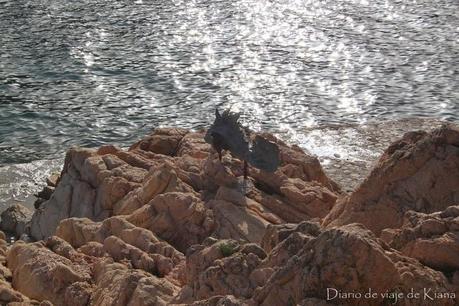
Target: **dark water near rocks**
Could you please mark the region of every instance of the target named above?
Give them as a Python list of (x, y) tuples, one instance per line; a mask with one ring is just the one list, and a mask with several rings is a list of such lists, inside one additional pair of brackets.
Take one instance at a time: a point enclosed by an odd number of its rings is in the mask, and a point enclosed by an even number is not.
[(58, 156), (71, 145), (96, 146), (105, 143), (113, 143), (123, 146), (131, 143), (153, 127), (162, 126), (203, 127), (212, 119), (214, 108), (232, 106), (243, 113), (244, 121), (256, 129), (263, 128), (279, 134), (286, 138), (302, 143), (302, 130), (312, 126), (333, 123), (362, 123), (373, 120), (413, 117), (432, 117), (459, 122), (459, 4), (457, 0), (418, 1), (382, 0), (331, 1), (325, 0), (268, 1), (254, 0), (220, 1), (216, 0), (122, 1), (0, 0), (0, 164), (24, 162)]

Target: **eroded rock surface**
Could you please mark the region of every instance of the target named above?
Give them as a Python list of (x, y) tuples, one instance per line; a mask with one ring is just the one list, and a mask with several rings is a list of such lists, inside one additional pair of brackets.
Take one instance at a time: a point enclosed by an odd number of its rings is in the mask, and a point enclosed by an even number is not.
[[(359, 224), (351, 224), (336, 228), (323, 230), (318, 234), (313, 226), (304, 224), (302, 230), (300, 226), (275, 247), (260, 268), (272, 274), (264, 285), (256, 290), (252, 299), (258, 305), (279, 305), (288, 301), (294, 305), (311, 302), (304, 301), (304, 297), (313, 298), (323, 303), (327, 302), (327, 288), (334, 288), (341, 292), (367, 292), (369, 287), (375, 292), (383, 293), (396, 291), (407, 292), (412, 288), (417, 292), (422, 292), (423, 288), (430, 288), (437, 292), (455, 292), (458, 288), (451, 285), (442, 273), (424, 266), (416, 260), (403, 256), (399, 253), (378, 240), (373, 233)], [(333, 303), (356, 305), (367, 305), (367, 301), (356, 299), (344, 299), (336, 298)], [(372, 300), (372, 305), (383, 305), (389, 301), (380, 297)], [(445, 299), (440, 305), (454, 305), (457, 299)], [(283, 253), (290, 256), (277, 256)]]
[(254, 290), (260, 281), (256, 276), (252, 276), (253, 271), (258, 267), (266, 256), (265, 252), (257, 244), (246, 244), (242, 245), (233, 240), (222, 240), (218, 241), (207, 241), (206, 245), (199, 245), (194, 246), (188, 250), (186, 264), (186, 283), (179, 296), (177, 302), (182, 303), (190, 303), (197, 300), (205, 300), (215, 296), (220, 296), (232, 295), (239, 298), (248, 299), (252, 296)]
[[(67, 153), (64, 169), (52, 195), (35, 211), (31, 224), (31, 236), (36, 239), (42, 239), (52, 235), (61, 220), (72, 217), (87, 218), (97, 221), (116, 215), (129, 215), (130, 222), (149, 229), (167, 239), (172, 234), (188, 243), (176, 241), (176, 246), (183, 250), (191, 244), (200, 242), (217, 228), (220, 233), (226, 233), (225, 238), (242, 238), (254, 242), (260, 238), (267, 224), (288, 221), (298, 221), (317, 217), (322, 218), (330, 211), (340, 194), (339, 187), (325, 175), (317, 159), (306, 154), (297, 147), (291, 147), (269, 135), (265, 135), (281, 147), (281, 167), (273, 174), (250, 168), (253, 190), (246, 195), (238, 195), (239, 206), (243, 206), (240, 212), (228, 212), (228, 206), (218, 199), (233, 202), (233, 196), (221, 191), (218, 198), (214, 196), (220, 188), (229, 188), (233, 194), (240, 194), (238, 176), (242, 175), (242, 163), (226, 153), (222, 164), (204, 141), (202, 132), (192, 132), (176, 129), (159, 129), (149, 136), (135, 144), (127, 152), (109, 145), (96, 150), (74, 148)], [(241, 216), (247, 216), (258, 229), (258, 235), (251, 235), (243, 229), (230, 229)], [(141, 219), (156, 218), (152, 225), (142, 224)], [(228, 232), (239, 232), (239, 237), (232, 237)], [(193, 216), (189, 215), (194, 210)]]
[[(379, 295), (386, 293), (430, 290), (449, 296), (434, 300), (437, 305), (454, 305), (459, 303), (458, 218), (458, 166), (459, 132), (457, 127), (446, 126), (431, 133), (410, 133), (389, 148), (366, 181), (350, 196), (343, 194), (338, 185), (326, 176), (318, 160), (295, 146), (289, 146), (270, 135), (264, 136), (280, 146), (281, 167), (272, 174), (249, 168), (249, 180), (242, 189), (242, 163), (225, 152), (222, 162), (203, 139), (203, 133), (177, 129), (160, 129), (135, 144), (127, 151), (107, 145), (96, 150), (73, 148), (68, 152), (63, 172), (49, 181), (51, 193), (45, 195), (26, 230), (37, 242), (29, 243), (19, 241), (9, 246), (0, 232), (0, 303), (22, 303), (26, 305), (242, 305), (369, 305), (365, 299), (327, 299), (327, 287), (344, 292), (367, 292), (369, 288), (380, 294), (370, 302), (374, 305), (387, 305), (392, 299)], [(420, 301), (402, 301), (402, 305), (425, 305)]]
[(12, 205), (2, 212), (0, 226), (1, 230), (13, 234), (17, 238), (24, 234), (26, 232), (28, 224), (32, 217), (33, 212), (24, 206), (17, 203)]
[(402, 225), (404, 213), (409, 210), (428, 213), (442, 210), (449, 206), (459, 203), (459, 126), (445, 125), (429, 133), (421, 131), (406, 133), (402, 139), (392, 144), (381, 157), (377, 165), (361, 185), (350, 195), (338, 201), (326, 218), (324, 224), (330, 227), (342, 225), (356, 222), (361, 223), (378, 235), (386, 228), (397, 228)]
[(392, 247), (400, 251), (405, 255), (417, 259), (424, 264), (438, 270), (444, 271), (448, 275), (455, 271), (459, 271), (459, 206), (450, 206), (443, 211), (427, 214), (410, 211), (405, 214), (405, 221), (402, 227), (398, 229), (388, 229), (383, 231), (382, 238)]

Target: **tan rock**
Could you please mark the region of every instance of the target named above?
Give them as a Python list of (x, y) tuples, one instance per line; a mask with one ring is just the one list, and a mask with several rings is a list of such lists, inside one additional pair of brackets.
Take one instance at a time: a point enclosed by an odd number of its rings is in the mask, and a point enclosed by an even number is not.
[(260, 271), (254, 271), (257, 273), (263, 275), (264, 281), (268, 279), (277, 267), (282, 267), (294, 256), (301, 251), (306, 244), (320, 234), (321, 230), (319, 224), (310, 222), (303, 222), (296, 225), (290, 224), (286, 224), (274, 226), (269, 226), (262, 241), (261, 245), (265, 251), (269, 254), (260, 267)]
[[(0, 300), (4, 301), (1, 280), (5, 283), (5, 301), (36, 304), (32, 299), (62, 305), (325, 305), (333, 304), (365, 305), (366, 300), (326, 300), (326, 288), (332, 287), (345, 292), (365, 292), (370, 288), (379, 293), (429, 288), (437, 292), (456, 292), (459, 288), (456, 250), (459, 230), (459, 207), (452, 206), (437, 213), (403, 213), (413, 206), (421, 211), (435, 210), (456, 197), (455, 177), (446, 182), (445, 168), (457, 169), (457, 143), (454, 129), (445, 128), (431, 134), (414, 133), (387, 150), (380, 164), (364, 185), (371, 189), (360, 189), (344, 201), (339, 186), (326, 177), (317, 159), (270, 136), (265, 136), (280, 145), (282, 166), (273, 174), (250, 168), (246, 191), (241, 188), (242, 163), (225, 151), (221, 163), (208, 144), (203, 141), (203, 133), (161, 128), (132, 146), (128, 151), (112, 146), (105, 146), (98, 149), (72, 149), (67, 154), (64, 168), (52, 196), (33, 214), (31, 231), (34, 238), (46, 240), (36, 243), (17, 242), (9, 249), (6, 241), (0, 239)], [(354, 219), (361, 220), (382, 238), (359, 224), (340, 225)], [(458, 299), (443, 299), (439, 305), (454, 305)], [(378, 297), (373, 304), (382, 305), (390, 301)], [(447, 185), (437, 186), (423, 177)], [(323, 217), (330, 228), (320, 227)], [(377, 184), (376, 179), (383, 179), (384, 188)], [(386, 227), (398, 222), (403, 226)], [(411, 201), (411, 196), (425, 199)]]
[(287, 238), (293, 233), (298, 232), (303, 233), (309, 235), (316, 236), (320, 234), (321, 230), (319, 223), (307, 222), (303, 222), (299, 224), (291, 224), (269, 225), (267, 228), (260, 244), (263, 249), (268, 253), (269, 253), (281, 242)]
[(56, 187), (58, 183), (60, 178), (60, 174), (58, 173), (52, 173), (47, 179), (46, 177), (46, 182), (47, 186)]
[(38, 303), (32, 304), (32, 302), (25, 296), (19, 292), (13, 289), (9, 283), (4, 280), (0, 280), (0, 301), (1, 305), (12, 305), (12, 303), (21, 303), (29, 305), (38, 305)]
[(170, 243), (180, 251), (186, 250), (189, 246), (200, 242), (211, 233), (214, 227), (213, 215), (211, 211), (206, 208), (203, 202), (192, 193), (169, 192), (164, 194), (157, 195), (151, 202), (137, 210), (127, 217), (126, 220), (139, 227), (148, 229), (158, 236)]
[(78, 248), (77, 251), (83, 254), (94, 257), (101, 257), (108, 256), (108, 255), (104, 249), (104, 245), (101, 243), (93, 241), (90, 241)]
[(177, 303), (189, 303), (193, 300), (204, 300), (214, 296), (234, 295), (234, 297), (246, 299), (251, 296), (255, 286), (250, 279), (251, 272), (257, 267), (266, 256), (263, 250), (254, 244), (239, 245), (235, 240), (223, 240), (208, 246), (203, 245), (191, 247), (187, 255), (187, 284), (174, 302)]
[(176, 293), (178, 288), (167, 280), (158, 278), (141, 270), (129, 269), (125, 266), (121, 264), (114, 264), (102, 261), (95, 267), (95, 277), (96, 287), (91, 298), (91, 305), (108, 305), (117, 306), (130, 305), (134, 306), (149, 305), (153, 306), (168, 305), (168, 303)]
[(149, 254), (125, 242), (121, 239), (115, 236), (110, 236), (104, 240), (104, 251), (116, 261), (121, 261), (125, 259), (131, 263), (133, 268), (140, 269), (155, 275), (162, 277), (172, 271), (173, 263), (171, 259), (158, 254)]
[(252, 214), (256, 215), (270, 223), (293, 222), (298, 222), (315, 218), (322, 218), (330, 211), (337, 199), (338, 194), (332, 192), (317, 182), (306, 182), (296, 178), (292, 179), (285, 176), (279, 181), (274, 189), (271, 189), (262, 182), (254, 182), (255, 187), (250, 190), (245, 196), (238, 191), (240, 182), (235, 178), (233, 170), (222, 165), (216, 164), (214, 169), (219, 169), (216, 173), (208, 172), (206, 176), (216, 179), (211, 181), (216, 186), (208, 185), (213, 190), (218, 187), (215, 199), (221, 199), (235, 204), (239, 206), (247, 206)]
[[(405, 257), (381, 244), (373, 234), (362, 226), (357, 224), (351, 224), (342, 227), (322, 231), (316, 238), (308, 238), (302, 249), (274, 272), (264, 286), (256, 291), (252, 298), (254, 302), (263, 305), (281, 305), (287, 301), (294, 304), (311, 303), (303, 300), (305, 296), (323, 301), (327, 300), (327, 288), (334, 288), (342, 292), (367, 292), (369, 287), (375, 292), (391, 292), (396, 289), (406, 293), (412, 288), (417, 291), (422, 292), (423, 288), (430, 288), (434, 291), (441, 292), (451, 292), (450, 286), (443, 274), (425, 267), (415, 260)], [(350, 305), (367, 305), (365, 300), (359, 300), (339, 299), (332, 302)], [(287, 241), (295, 243), (295, 239), (290, 238), (295, 232), (285, 239), (283, 248), (287, 251), (290, 246)], [(383, 305), (389, 301), (382, 298), (372, 300), (372, 305)], [(441, 301), (441, 305), (454, 305), (455, 300), (447, 299)], [(273, 260), (269, 256), (266, 261)]]
[(214, 232), (214, 236), (224, 239), (232, 239), (243, 240), (249, 242), (260, 242), (262, 238), (267, 225), (270, 224), (265, 220), (250, 212), (250, 210), (244, 207), (238, 207), (229, 202), (218, 200), (220, 201), (211, 201), (208, 205), (212, 208), (216, 223), (216, 228)]
[(175, 129), (156, 129), (152, 135), (146, 137), (140, 141), (131, 146), (129, 150), (141, 149), (139, 150), (150, 151), (159, 154), (168, 155), (172, 156), (176, 153), (180, 142), (182, 139), (188, 132), (187, 130), (173, 128)]
[[(267, 207), (253, 199), (253, 195), (257, 192), (253, 189), (246, 195), (242, 194), (239, 189), (233, 189), (222, 186), (217, 190), (217, 192), (214, 199), (232, 203), (233, 205), (243, 207), (241, 208), (246, 208), (247, 212), (248, 213), (269, 223), (275, 224), (279, 224), (284, 222), (283, 220)], [(287, 204), (283, 203), (285, 208)]]
[(188, 156), (199, 159), (204, 159), (208, 157), (212, 152), (210, 145), (205, 142), (204, 139), (205, 132), (189, 132), (182, 138), (178, 146), (177, 156)]
[(130, 214), (150, 201), (157, 195), (159, 194), (176, 191), (177, 192), (193, 192), (193, 189), (179, 179), (176, 173), (169, 164), (166, 163), (156, 168), (152, 169), (140, 188), (131, 193), (114, 205), (114, 215), (121, 215)]
[[(183, 254), (178, 251), (166, 242), (160, 240), (150, 231), (146, 229), (137, 227), (120, 217), (112, 217), (100, 222), (94, 222), (87, 219), (81, 219), (73, 218), (62, 220), (55, 234), (68, 242), (74, 247), (77, 247), (82, 253), (96, 257), (101, 257), (112, 252), (112, 256), (119, 259), (130, 258), (128, 249), (139, 249), (132, 252), (137, 252), (141, 257), (143, 253), (154, 254), (158, 260), (158, 264), (165, 265), (170, 261), (161, 259), (158, 255), (165, 257), (171, 261), (175, 265), (184, 260)], [(112, 237), (107, 245), (106, 238)], [(126, 252), (123, 254), (116, 254), (119, 252), (124, 252), (124, 247)], [(118, 244), (119, 249), (115, 248)]]
[(325, 217), (329, 212), (335, 203), (338, 197), (336, 194), (319, 184), (315, 182), (312, 183), (303, 181), (297, 178), (295, 179), (290, 179), (280, 186), (280, 192), (287, 198), (289, 203), (301, 212), (305, 213), (312, 218), (316, 217), (321, 218)]
[[(122, 177), (110, 176), (103, 180), (100, 186), (97, 191), (94, 208), (94, 214), (99, 217), (99, 216), (103, 216), (103, 212), (106, 211), (111, 215), (115, 205), (119, 203), (129, 192), (142, 186), (137, 183), (131, 182)], [(100, 218), (96, 218), (99, 219), (103, 220)]]
[(113, 206), (132, 190), (139, 187), (148, 171), (125, 162), (119, 155), (135, 164), (139, 163), (135, 153), (131, 153), (131, 159), (124, 156), (121, 150), (114, 148), (104, 148), (97, 150), (74, 148), (67, 153), (63, 170), (58, 185), (48, 201), (41, 204), (32, 217), (31, 226), (31, 236), (38, 240), (51, 236), (62, 219), (73, 217), (84, 217), (95, 220), (101, 220), (111, 216)]
[(18, 203), (12, 205), (2, 212), (1, 217), (0, 227), (2, 231), (5, 231), (14, 234), (17, 239), (19, 237), (26, 232), (27, 223), (30, 222), (33, 213), (26, 207)]
[(453, 125), (446, 125), (429, 133), (423, 132), (414, 132), (408, 133), (400, 140), (391, 145), (385, 152), (367, 179), (348, 197), (339, 201), (323, 222), (330, 227), (357, 222), (361, 223), (379, 235), (384, 228), (397, 228), (402, 225), (404, 213), (409, 210), (427, 213), (442, 210), (451, 205), (459, 203), (459, 128)]
[(192, 187), (195, 191), (204, 190), (205, 188), (205, 181), (202, 169), (204, 164), (205, 160), (194, 157), (190, 157), (188, 154), (183, 156), (174, 158), (173, 162), (170, 164), (173, 168), (179, 178), (188, 185)]
[(405, 215), (405, 221), (403, 225), (400, 229), (393, 231), (393, 235), (386, 239), (389, 245), (394, 248), (401, 251), (405, 255), (417, 259), (424, 264), (435, 269), (447, 272), (450, 271), (459, 270), (459, 233), (455, 228), (457, 220), (456, 219), (459, 215), (458, 206), (450, 206), (442, 212), (427, 214), (419, 213), (412, 211), (408, 211)]
[[(69, 259), (54, 253), (45, 247), (40, 243), (32, 243), (28, 244), (18, 241), (12, 247), (8, 254), (8, 267), (13, 273), (12, 281), (13, 287), (30, 298), (38, 300), (48, 300), (57, 305), (86, 305), (89, 294), (85, 286), (76, 287), (71, 285), (77, 282), (89, 283), (91, 279), (91, 273), (88, 265), (75, 264)], [(86, 300), (66, 300), (66, 296), (79, 296), (86, 297)]]
[(232, 188), (237, 188), (239, 182), (237, 176), (241, 174), (237, 172), (239, 167), (236, 165), (240, 165), (240, 161), (235, 161), (231, 160), (231, 163), (224, 162), (228, 159), (224, 159), (222, 163), (217, 159), (213, 158), (211, 155), (203, 164), (204, 188), (211, 191), (215, 191), (221, 186)]

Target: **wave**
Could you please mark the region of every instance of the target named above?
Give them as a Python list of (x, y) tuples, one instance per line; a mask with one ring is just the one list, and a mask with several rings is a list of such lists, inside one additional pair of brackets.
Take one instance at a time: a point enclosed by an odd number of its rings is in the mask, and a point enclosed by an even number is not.
[(35, 199), (34, 194), (40, 191), (46, 183), (46, 178), (52, 173), (61, 171), (63, 163), (63, 158), (58, 159), (44, 160), (38, 160), (27, 163), (22, 163), (5, 165), (0, 167), (0, 211), (2, 211), (12, 204), (18, 202), (32, 209)]

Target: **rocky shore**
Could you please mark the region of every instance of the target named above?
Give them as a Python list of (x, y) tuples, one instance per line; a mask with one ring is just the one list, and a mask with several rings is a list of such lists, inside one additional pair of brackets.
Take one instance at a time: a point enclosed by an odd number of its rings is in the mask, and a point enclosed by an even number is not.
[(111, 146), (94, 149), (71, 148), (67, 153), (62, 173), (49, 179), (33, 212), (19, 205), (13, 205), (2, 213), (0, 227), (19, 240), (9, 245), (4, 234), (0, 234), (0, 304), (7, 305), (312, 305), (431, 305), (457, 305), (459, 301), (459, 126), (448, 124), (428, 132), (416, 131), (407, 133), (388, 147), (364, 181), (351, 194), (327, 176), (317, 158), (268, 134), (263, 135), (278, 144), (281, 152), (281, 167), (273, 174), (250, 168), (251, 187), (245, 195), (240, 188), (241, 162), (226, 154), (221, 162), (203, 138), (204, 132), (192, 132), (180, 129), (158, 129), (126, 150)]

